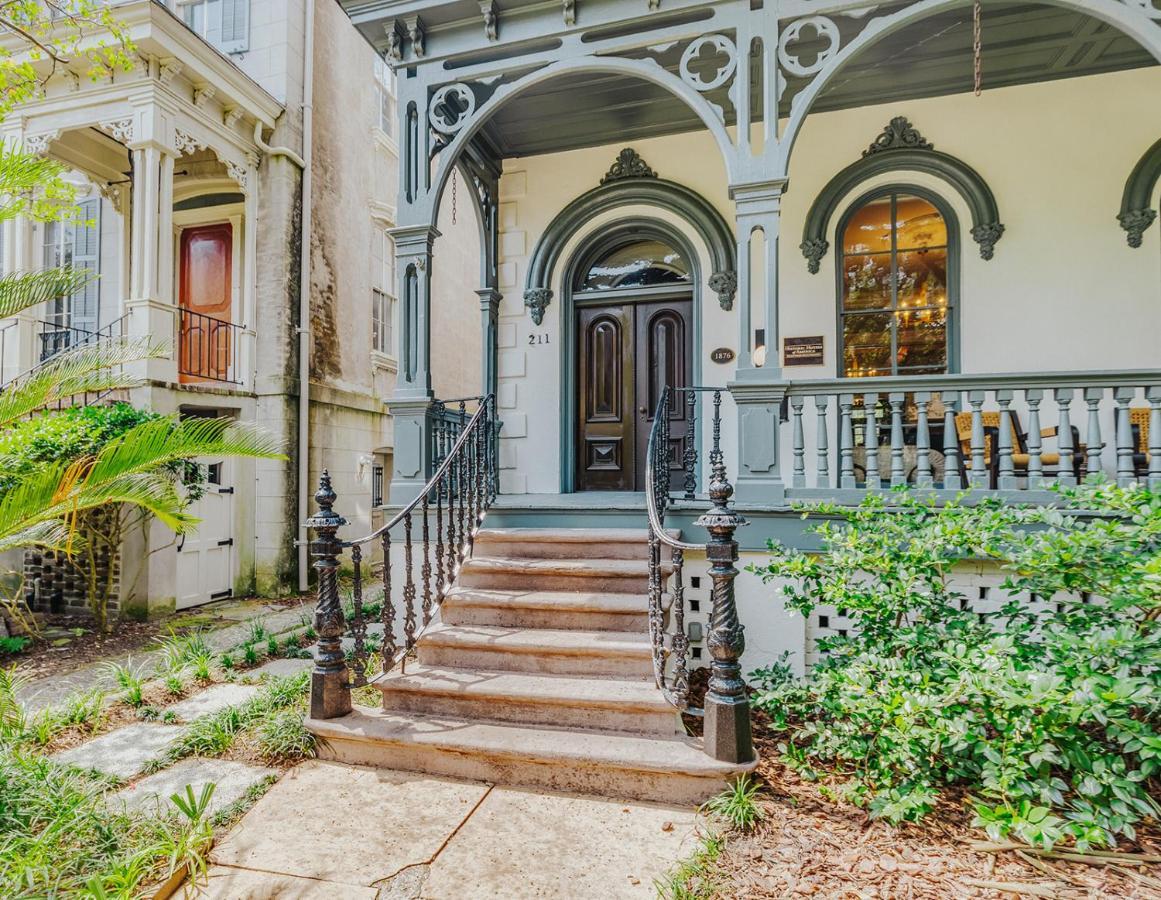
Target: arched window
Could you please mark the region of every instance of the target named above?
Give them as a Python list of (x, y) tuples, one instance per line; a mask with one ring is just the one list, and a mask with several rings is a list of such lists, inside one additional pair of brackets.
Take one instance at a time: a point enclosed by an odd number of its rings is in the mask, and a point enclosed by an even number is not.
[(954, 369), (954, 312), (957, 283), (956, 223), (950, 211), (936, 198), (912, 187), (880, 190), (859, 200), (845, 216), (839, 228), (843, 251), (839, 255), (839, 304), (840, 374), (845, 377), (858, 377), (947, 373)]
[(581, 273), (576, 287), (576, 291), (596, 291), (635, 287), (653, 287), (691, 283), (691, 265), (681, 252), (658, 240), (648, 239), (621, 244), (605, 252)]

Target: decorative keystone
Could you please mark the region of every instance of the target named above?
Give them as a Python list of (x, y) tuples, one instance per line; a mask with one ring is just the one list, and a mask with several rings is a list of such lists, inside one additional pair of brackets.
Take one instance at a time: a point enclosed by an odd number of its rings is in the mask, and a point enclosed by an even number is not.
[(525, 306), (529, 308), (533, 322), (537, 325), (542, 324), (545, 311), (553, 296), (552, 290), (547, 288), (533, 288), (525, 291), (524, 298)]

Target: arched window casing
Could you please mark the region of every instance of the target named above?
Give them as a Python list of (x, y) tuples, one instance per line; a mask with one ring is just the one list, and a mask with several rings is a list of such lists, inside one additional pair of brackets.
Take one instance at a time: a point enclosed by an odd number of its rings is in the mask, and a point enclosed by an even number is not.
[(871, 191), (853, 202), (840, 221), (836, 233), (838, 374), (842, 377), (876, 377), (900, 375), (938, 375), (958, 370), (959, 227), (953, 211), (941, 197), (915, 185), (893, 185)]

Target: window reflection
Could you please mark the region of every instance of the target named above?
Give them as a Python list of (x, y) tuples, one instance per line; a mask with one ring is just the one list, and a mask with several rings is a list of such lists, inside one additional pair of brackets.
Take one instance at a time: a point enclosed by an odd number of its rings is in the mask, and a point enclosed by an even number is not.
[(579, 290), (603, 290), (632, 287), (642, 287), (689, 283), (691, 279), (689, 264), (682, 254), (671, 247), (658, 241), (648, 240), (621, 245), (590, 267), (578, 285)]
[(841, 307), (843, 376), (862, 377), (904, 374), (939, 374), (948, 372), (948, 326), (949, 310), (947, 222), (936, 207), (923, 198), (893, 191), (868, 201), (848, 216), (842, 239)]

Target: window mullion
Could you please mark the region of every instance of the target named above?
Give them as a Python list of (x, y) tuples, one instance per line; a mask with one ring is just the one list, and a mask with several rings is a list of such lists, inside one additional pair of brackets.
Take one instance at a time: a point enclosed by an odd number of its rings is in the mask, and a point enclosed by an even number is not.
[(890, 205), (891, 221), (891, 248), (890, 252), (891, 268), (891, 312), (890, 325), (891, 347), (890, 368), (892, 376), (898, 374), (898, 280), (897, 221), (897, 195), (892, 192)]

